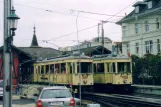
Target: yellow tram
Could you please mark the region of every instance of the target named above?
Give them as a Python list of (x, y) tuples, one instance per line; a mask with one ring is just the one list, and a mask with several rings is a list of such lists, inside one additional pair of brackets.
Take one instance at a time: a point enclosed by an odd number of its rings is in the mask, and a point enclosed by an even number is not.
[(132, 62), (130, 57), (122, 56), (115, 56), (115, 57), (111, 55), (95, 55), (97, 56), (93, 56), (92, 61), (93, 59), (93, 64), (94, 82), (94, 88), (98, 90), (100, 90), (100, 87), (105, 90), (110, 91), (118, 91), (119, 88), (122, 88), (119, 90), (128, 90), (130, 87), (132, 83)]
[[(65, 85), (67, 86), (72, 84), (73, 87), (81, 85), (82, 86), (92, 86), (93, 84), (93, 80), (92, 65), (92, 61), (90, 57), (83, 55), (77, 56), (72, 55), (74, 56), (64, 56), (48, 59), (40, 61), (37, 61), (34, 65), (34, 82), (37, 83), (48, 83), (56, 85)], [(81, 72), (79, 72), (79, 67), (81, 70)], [(78, 66), (82, 65), (81, 66), (81, 67)]]

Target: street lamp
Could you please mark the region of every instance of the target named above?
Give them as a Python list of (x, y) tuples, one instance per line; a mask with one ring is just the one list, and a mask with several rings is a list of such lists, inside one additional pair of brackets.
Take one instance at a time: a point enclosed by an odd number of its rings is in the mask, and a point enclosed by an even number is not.
[(14, 32), (17, 28), (18, 19), (20, 19), (15, 13), (14, 7), (12, 7), (11, 13), (7, 18), (9, 23), (9, 27), (12, 32), (12, 36), (15, 36), (15, 32)]

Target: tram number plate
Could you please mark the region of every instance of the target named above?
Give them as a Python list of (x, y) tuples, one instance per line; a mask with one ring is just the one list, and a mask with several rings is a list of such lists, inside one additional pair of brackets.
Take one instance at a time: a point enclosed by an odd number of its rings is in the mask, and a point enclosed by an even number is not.
[(128, 76), (120, 76), (124, 79), (128, 79)]
[(88, 74), (82, 74), (82, 79), (87, 79), (88, 78)]
[(63, 102), (51, 102), (50, 104), (51, 106), (56, 105), (63, 105)]

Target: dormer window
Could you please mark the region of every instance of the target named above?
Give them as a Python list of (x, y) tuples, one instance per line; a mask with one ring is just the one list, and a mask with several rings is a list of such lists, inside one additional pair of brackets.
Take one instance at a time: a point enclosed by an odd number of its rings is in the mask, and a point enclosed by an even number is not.
[(136, 2), (133, 6), (134, 8), (135, 6), (135, 13), (139, 13), (146, 7), (146, 3), (141, 1)]
[(151, 9), (152, 7), (152, 1), (148, 1), (148, 9)]
[(135, 9), (135, 13), (139, 13), (139, 6), (136, 6)]

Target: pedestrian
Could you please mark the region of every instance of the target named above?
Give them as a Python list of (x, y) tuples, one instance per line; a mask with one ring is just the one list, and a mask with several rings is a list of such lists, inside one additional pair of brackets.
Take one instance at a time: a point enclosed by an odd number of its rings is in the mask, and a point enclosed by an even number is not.
[(17, 84), (16, 89), (16, 94), (18, 94), (19, 90), (19, 86)]

